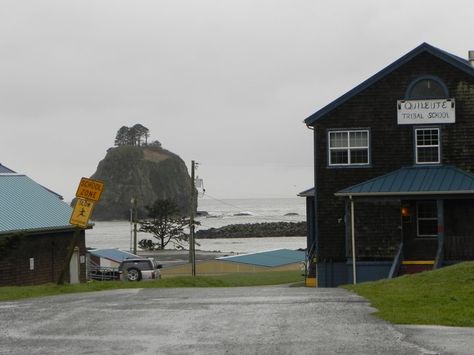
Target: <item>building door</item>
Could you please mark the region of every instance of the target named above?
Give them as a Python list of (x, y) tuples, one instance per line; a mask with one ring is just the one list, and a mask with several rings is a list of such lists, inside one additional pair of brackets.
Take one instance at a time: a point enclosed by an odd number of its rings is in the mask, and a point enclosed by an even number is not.
[(70, 273), (70, 283), (72, 284), (76, 284), (80, 282), (80, 275), (79, 254), (79, 249), (76, 247), (73, 253), (71, 258), (69, 267)]
[(409, 201), (409, 212), (407, 216), (403, 218), (404, 260), (435, 260), (438, 243), (438, 208), (436, 200)]

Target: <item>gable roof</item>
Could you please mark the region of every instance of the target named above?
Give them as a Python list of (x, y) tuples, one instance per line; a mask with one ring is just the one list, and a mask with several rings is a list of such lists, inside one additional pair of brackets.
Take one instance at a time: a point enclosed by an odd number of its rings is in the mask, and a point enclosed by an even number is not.
[(452, 166), (416, 166), (412, 167), (405, 167), (384, 175), (341, 190), (334, 194), (337, 196), (367, 196), (396, 196), (419, 195), (440, 195), (463, 194), (474, 194), (474, 175)]
[(8, 168), (0, 163), (0, 174), (11, 173), (15, 173), (14, 171)]
[(239, 255), (222, 257), (216, 258), (219, 260), (254, 265), (258, 266), (271, 267), (275, 267), (282, 266), (295, 263), (303, 262), (305, 259), (305, 252), (296, 250), (284, 249), (278, 249), (267, 251), (254, 253)]
[(36, 232), (45, 230), (70, 229), (74, 228), (69, 222), (72, 210), (70, 206), (59, 198), (58, 195), (45, 188), (26, 176), (21, 174), (5, 173), (7, 174), (0, 174), (0, 234), (5, 234), (19, 232)]
[(426, 43), (423, 43), (371, 77), (349, 91), (307, 118), (304, 121), (307, 126), (312, 126), (315, 122), (317, 120), (372, 85), (383, 77), (405, 64), (422, 53), (426, 52), (446, 62), (470, 75), (474, 76), (474, 69), (469, 62), (469, 61), (447, 52), (432, 46)]

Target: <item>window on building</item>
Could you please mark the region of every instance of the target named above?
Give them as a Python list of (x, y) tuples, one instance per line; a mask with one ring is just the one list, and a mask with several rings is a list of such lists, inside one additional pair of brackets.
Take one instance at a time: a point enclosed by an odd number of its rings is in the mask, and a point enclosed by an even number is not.
[(329, 166), (364, 165), (369, 164), (369, 130), (351, 130), (349, 131), (329, 131)]
[(438, 235), (438, 224), (437, 209), (437, 205), (436, 201), (421, 201), (417, 203), (417, 235), (420, 237), (432, 237)]
[(446, 85), (439, 79), (435, 77), (423, 77), (415, 80), (410, 84), (407, 90), (406, 95), (406, 99), (439, 99), (448, 97), (448, 91)]
[(415, 138), (416, 150), (415, 148), (416, 162), (417, 164), (421, 164), (440, 163), (440, 135), (439, 128), (419, 128), (415, 130)]

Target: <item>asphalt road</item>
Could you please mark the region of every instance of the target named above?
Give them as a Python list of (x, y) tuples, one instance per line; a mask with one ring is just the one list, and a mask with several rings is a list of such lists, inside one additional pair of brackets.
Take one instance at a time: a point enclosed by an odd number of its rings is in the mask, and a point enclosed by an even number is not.
[(123, 290), (60, 296), (12, 302), (0, 302), (0, 354), (222, 354), (427, 354), (435, 354), (437, 346), (406, 335), (399, 329), (370, 315), (374, 311), (365, 300), (342, 289), (291, 288), (279, 286), (275, 287), (164, 289)]

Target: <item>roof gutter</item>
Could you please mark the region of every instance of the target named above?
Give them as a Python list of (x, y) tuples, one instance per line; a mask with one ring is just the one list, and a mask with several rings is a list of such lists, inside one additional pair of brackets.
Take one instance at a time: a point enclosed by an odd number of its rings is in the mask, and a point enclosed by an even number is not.
[(338, 192), (333, 195), (340, 197), (352, 197), (350, 196), (359, 197), (383, 196), (409, 196), (420, 195), (424, 196), (429, 195), (451, 195), (470, 194), (474, 194), (474, 190), (461, 190), (457, 191), (429, 191), (407, 192), (380, 192), (368, 193)]
[(89, 224), (86, 228), (80, 227), (78, 227), (74, 225), (58, 227), (49, 227), (33, 229), (24, 229), (5, 231), (0, 232), (0, 236), (6, 235), (23, 234), (27, 235), (40, 234), (45, 232), (58, 233), (68, 231), (72, 231), (78, 228), (84, 230), (93, 228), (94, 224)]

